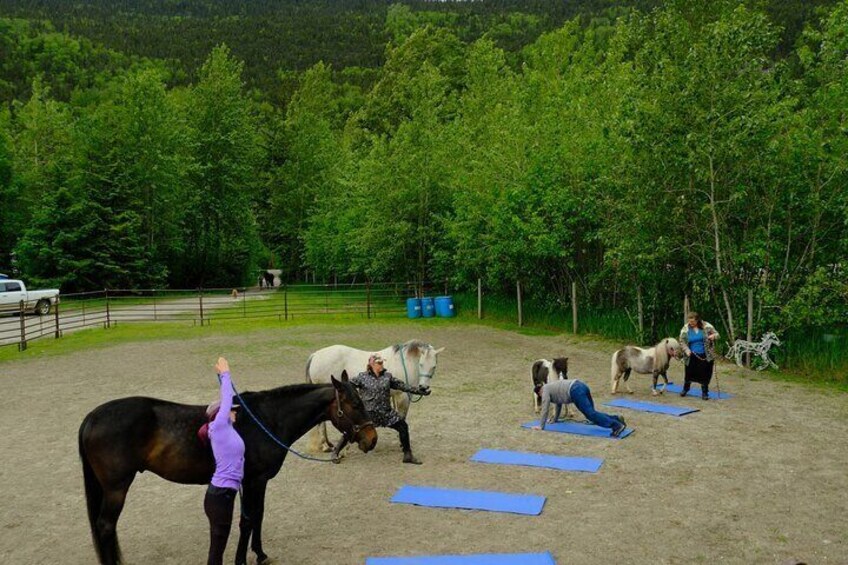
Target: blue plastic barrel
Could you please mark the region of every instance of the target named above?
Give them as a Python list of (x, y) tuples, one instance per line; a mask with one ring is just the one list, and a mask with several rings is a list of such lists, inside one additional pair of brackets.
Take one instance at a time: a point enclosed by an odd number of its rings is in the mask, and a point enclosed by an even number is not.
[(421, 299), (417, 298), (407, 298), (407, 312), (408, 318), (414, 319), (422, 316), (422, 308)]
[(434, 299), (431, 297), (421, 297), (422, 316), (426, 318), (435, 317), (435, 310)]
[(435, 312), (438, 317), (454, 317), (455, 315), (454, 304), (451, 296), (440, 296), (435, 298)]

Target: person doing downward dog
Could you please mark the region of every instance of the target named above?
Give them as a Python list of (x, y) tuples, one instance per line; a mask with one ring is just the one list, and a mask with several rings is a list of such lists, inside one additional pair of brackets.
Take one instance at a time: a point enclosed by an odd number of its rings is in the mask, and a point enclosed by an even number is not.
[[(390, 393), (392, 389), (423, 396), (430, 395), (430, 390), (410, 386), (393, 377), (384, 367), (384, 360), (378, 352), (370, 356), (366, 370), (350, 380), (351, 384), (358, 389), (361, 398), (375, 426), (392, 428), (398, 432), (403, 452), (403, 463), (420, 464), (422, 462), (413, 456), (411, 448), (408, 424), (402, 416), (390, 406)], [(338, 443), (333, 452), (334, 461), (338, 462), (341, 451), (349, 441), (345, 435)]]
[(684, 361), (685, 365), (684, 385), (680, 395), (685, 397), (689, 392), (692, 382), (700, 383), (702, 390), (702, 399), (709, 400), (709, 385), (712, 378), (715, 359), (715, 340), (720, 336), (712, 325), (703, 321), (698, 313), (693, 311), (689, 313), (687, 324), (681, 330), (678, 341), (682, 344), (686, 357)]
[(541, 405), (539, 425), (533, 426), (533, 430), (544, 430), (547, 421), (551, 402), (556, 406), (553, 422), (556, 422), (559, 418), (562, 406), (572, 402), (583, 415), (595, 425), (610, 429), (612, 437), (618, 437), (626, 428), (626, 423), (623, 417), (616, 415), (610, 415), (596, 410), (594, 404), (589, 387), (581, 381), (576, 379), (566, 379), (549, 382), (543, 385), (536, 384), (533, 391), (540, 397)]
[(211, 421), (208, 427), (208, 434), (215, 461), (215, 470), (205, 496), (204, 509), (210, 523), (210, 544), (207, 565), (223, 565), (223, 556), (231, 528), (235, 497), (241, 486), (244, 474), (244, 460), (245, 444), (234, 428), (235, 416), (233, 409), (233, 389), (227, 359), (220, 357), (215, 366), (220, 382), (220, 400), (207, 408), (207, 416)]

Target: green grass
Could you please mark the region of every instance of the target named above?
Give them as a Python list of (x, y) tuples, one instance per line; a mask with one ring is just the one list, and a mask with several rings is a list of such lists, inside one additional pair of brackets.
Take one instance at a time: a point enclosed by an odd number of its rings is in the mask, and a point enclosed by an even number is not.
[[(233, 301), (208, 312), (204, 327), (186, 320), (167, 323), (123, 322), (108, 330), (95, 328), (71, 333), (58, 340), (47, 337), (29, 342), (27, 351), (20, 353), (15, 346), (0, 347), (0, 362), (37, 356), (54, 355), (124, 343), (165, 339), (188, 339), (213, 335), (242, 335), (269, 329), (309, 324), (352, 326), (379, 321), (406, 323), (419, 327), (423, 320), (408, 320), (405, 315), (405, 295), (395, 291), (373, 292), (371, 298), (371, 320), (366, 318), (366, 291), (362, 288), (334, 293), (308, 288), (290, 287), (286, 293), (279, 291), (271, 293), (262, 300)], [(784, 337), (782, 346), (774, 349), (772, 357), (781, 366), (781, 370), (745, 374), (750, 377), (827, 386), (848, 391), (848, 331), (797, 332)], [(552, 310), (527, 300), (523, 306), (524, 326), (518, 327), (516, 300), (504, 297), (484, 297), (484, 319), (478, 321), (476, 293), (454, 294), (457, 319), (436, 318), (423, 322), (432, 325), (479, 324), (528, 335), (554, 335), (572, 332), (571, 309)], [(638, 333), (624, 311), (582, 311), (578, 312), (579, 334), (573, 338), (595, 339), (602, 338), (615, 343), (639, 343)], [(663, 335), (675, 335), (679, 329), (677, 322), (670, 322)], [(129, 298), (135, 305), (144, 304), (144, 298)], [(226, 299), (228, 294), (221, 290), (217, 299)]]

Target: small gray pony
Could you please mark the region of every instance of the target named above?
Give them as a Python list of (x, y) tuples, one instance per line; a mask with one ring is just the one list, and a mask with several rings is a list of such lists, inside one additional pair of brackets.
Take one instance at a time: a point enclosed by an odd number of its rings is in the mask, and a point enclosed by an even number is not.
[[(651, 348), (641, 348), (634, 346), (627, 346), (618, 350), (612, 355), (611, 366), (611, 394), (617, 394), (621, 379), (623, 378), (628, 392), (632, 395), (633, 391), (628, 382), (631, 371), (643, 374), (651, 374), (653, 379), (652, 386), (652, 394), (655, 396), (664, 392), (668, 382), (667, 372), (672, 358), (679, 356), (682, 348), (675, 338), (665, 338)], [(663, 376), (664, 382), (661, 390), (657, 390), (658, 376)]]

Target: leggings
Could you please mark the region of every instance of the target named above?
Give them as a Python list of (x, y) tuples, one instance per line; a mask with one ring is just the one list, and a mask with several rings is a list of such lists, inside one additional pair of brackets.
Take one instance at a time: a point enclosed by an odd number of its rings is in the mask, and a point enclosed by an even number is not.
[(404, 419), (402, 419), (397, 422), (389, 427), (397, 431), (399, 434), (401, 445), (404, 452), (410, 452), (411, 450), (409, 431), (408, 425)]
[(227, 543), (231, 527), (235, 497), (237, 492), (235, 489), (219, 487), (210, 484), (207, 490), (204, 501), (204, 509), (210, 524), (210, 544), (207, 565), (223, 565), (223, 556)]

